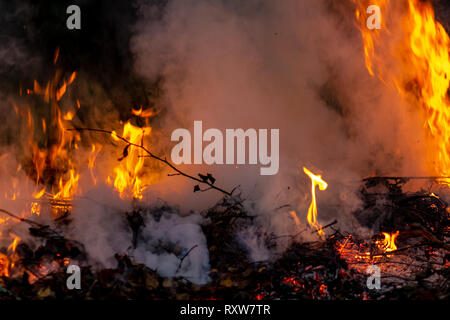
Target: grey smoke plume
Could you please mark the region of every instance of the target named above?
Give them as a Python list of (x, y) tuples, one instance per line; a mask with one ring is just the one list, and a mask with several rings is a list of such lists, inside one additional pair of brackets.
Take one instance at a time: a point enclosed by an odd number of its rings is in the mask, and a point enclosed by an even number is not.
[[(318, 193), (321, 221), (328, 222), (335, 218), (348, 227), (354, 227), (349, 213), (357, 208), (359, 204), (356, 193), (361, 178), (373, 174), (385, 175), (424, 174), (421, 158), (424, 145), (418, 115), (407, 108), (397, 95), (369, 76), (365, 68), (359, 32), (353, 23), (353, 8), (349, 2), (296, 0), (276, 1), (235, 1), (173, 0), (161, 11), (149, 1), (138, 2), (141, 15), (131, 45), (136, 57), (135, 70), (150, 81), (163, 76), (163, 96), (160, 103), (169, 110), (164, 122), (168, 137), (173, 129), (183, 127), (192, 129), (193, 120), (202, 120), (205, 128), (280, 128), (280, 173), (273, 177), (261, 177), (250, 167), (219, 166), (198, 169), (212, 171), (220, 183), (229, 188), (240, 184), (246, 197), (258, 203), (255, 212), (269, 229), (280, 234), (292, 229), (293, 221), (285, 211), (273, 211), (276, 207), (287, 204), (297, 211), (303, 222), (309, 203), (310, 181), (300, 168), (304, 165), (316, 173), (321, 173), (330, 186), (327, 191)], [(186, 197), (177, 197), (184, 206), (202, 207), (213, 198), (210, 194), (190, 196), (191, 201)], [(177, 185), (179, 194), (183, 186)]]
[[(353, 23), (353, 12), (350, 1), (316, 0), (247, 0), (171, 0), (165, 1), (143, 0), (135, 2), (139, 15), (135, 21), (130, 5), (122, 4), (101, 20), (107, 25), (117, 24), (116, 39), (107, 32), (98, 31), (93, 38), (103, 39), (94, 45), (88, 39), (97, 29), (97, 14), (88, 15), (89, 28), (83, 28), (84, 36), (77, 39), (73, 34), (66, 54), (81, 48), (68, 64), (73, 70), (81, 64), (74, 95), (68, 99), (80, 99), (82, 108), (73, 123), (111, 129), (120, 128), (118, 121), (146, 100), (136, 78), (142, 77), (150, 84), (160, 82), (161, 95), (156, 102), (156, 107), (164, 111), (152, 125), (158, 125), (152, 145), (159, 154), (170, 155), (170, 134), (176, 128), (192, 128), (194, 120), (202, 120), (205, 128), (254, 128), (280, 128), (280, 172), (275, 176), (259, 176), (259, 166), (181, 166), (183, 170), (193, 174), (211, 172), (220, 186), (230, 190), (239, 184), (248, 211), (257, 217), (257, 227), (278, 235), (293, 234), (299, 231), (288, 211), (295, 210), (303, 224), (310, 199), (310, 182), (300, 169), (304, 165), (315, 173), (320, 173), (329, 184), (328, 190), (318, 192), (319, 222), (326, 223), (338, 218), (341, 227), (354, 230), (359, 227), (349, 214), (360, 205), (356, 192), (362, 177), (370, 175), (423, 175), (424, 142), (419, 117), (402, 102), (396, 93), (386, 88), (376, 79), (370, 77), (365, 69), (359, 32)], [(91, 190), (82, 185), (83, 197), (75, 199), (73, 206), (73, 221), (68, 235), (84, 244), (89, 255), (101, 266), (115, 267), (114, 255), (126, 252), (165, 276), (184, 276), (196, 283), (206, 283), (209, 265), (206, 241), (200, 227), (202, 220), (198, 214), (182, 217), (191, 210), (201, 210), (215, 203), (222, 195), (213, 191), (192, 194), (192, 181), (177, 177), (165, 177), (160, 182), (149, 187), (142, 204), (152, 207), (160, 197), (173, 206), (179, 205), (181, 213), (164, 211), (158, 219), (151, 215), (145, 215), (146, 226), (142, 231), (141, 245), (135, 250), (130, 249), (132, 236), (122, 212), (133, 210), (129, 201), (119, 199), (116, 192), (101, 184)], [(8, 38), (8, 44), (0, 44), (0, 73), (13, 66), (26, 71), (31, 52), (23, 48), (26, 41)], [(255, 261), (270, 259), (272, 254), (256, 234), (256, 226), (242, 231), (236, 236)], [(11, 104), (6, 96), (1, 102), (2, 117), (11, 112)], [(18, 163), (10, 164), (8, 157), (8, 169), (2, 171), (2, 178), (12, 175)], [(38, 43), (42, 34), (33, 29), (27, 37)], [(121, 67), (128, 72), (130, 64), (136, 72), (124, 80)], [(114, 61), (122, 61), (114, 72), (107, 73)], [(194, 248), (180, 266), (180, 258), (196, 244)], [(25, 4), (26, 19), (35, 13)], [(103, 158), (115, 159), (117, 153), (115, 149)], [(8, 183), (0, 184), (2, 193), (11, 188)], [(161, 244), (171, 247), (171, 251), (159, 252)], [(99, 171), (106, 168), (100, 157), (97, 163)], [(15, 135), (2, 136), (2, 140), (12, 141)], [(108, 139), (90, 136), (92, 140), (104, 142)], [(122, 24), (115, 19), (123, 14), (126, 18)], [(129, 44), (127, 33), (130, 29), (134, 33)], [(96, 51), (105, 55), (109, 52), (120, 52), (105, 58)], [(8, 209), (19, 212), (23, 209), (12, 206)], [(60, 38), (69, 38), (63, 31)], [(53, 24), (46, 24), (47, 32)]]

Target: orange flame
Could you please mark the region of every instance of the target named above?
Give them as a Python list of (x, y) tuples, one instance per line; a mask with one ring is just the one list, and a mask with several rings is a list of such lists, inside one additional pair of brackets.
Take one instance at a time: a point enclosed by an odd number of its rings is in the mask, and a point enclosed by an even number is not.
[(2, 276), (9, 277), (10, 273), (10, 261), (7, 255), (0, 253), (0, 277)]
[(88, 159), (88, 166), (91, 176), (92, 180), (94, 183), (95, 184), (97, 183), (97, 179), (94, 172), (95, 162), (98, 155), (102, 148), (102, 145), (98, 144), (92, 144), (91, 148), (91, 152)]
[(12, 235), (14, 236), (14, 240), (13, 241), (8, 248), (9, 251), (15, 252), (17, 246), (21, 239), (21, 238), (15, 235), (11, 234)]
[[(75, 192), (77, 188), (79, 176), (75, 167), (70, 158), (69, 152), (72, 147), (77, 148), (76, 142), (79, 137), (77, 133), (67, 131), (65, 126), (63, 120), (72, 120), (75, 114), (74, 110), (62, 115), (58, 102), (66, 92), (69, 85), (72, 84), (76, 77), (76, 72), (71, 73), (68, 79), (64, 79), (62, 72), (58, 69), (53, 77), (45, 86), (41, 86), (36, 79), (33, 84), (33, 89), (26, 92), (30, 94), (42, 96), (44, 102), (48, 104), (48, 116), (35, 123), (35, 115), (31, 108), (26, 106), (21, 108), (15, 105), (14, 110), (18, 115), (26, 120), (28, 139), (28, 145), (31, 152), (30, 157), (34, 166), (36, 184), (54, 182), (46, 180), (44, 173), (49, 169), (57, 174), (56, 178), (55, 193), (52, 198), (56, 199), (67, 198), (71, 198)], [(31, 212), (37, 214), (39, 211), (38, 205), (35, 201), (32, 205)], [(59, 49), (55, 50), (54, 63), (58, 60), (59, 54)], [(41, 197), (45, 192), (45, 188), (38, 194), (33, 196), (37, 199)], [(35, 130), (41, 126), (42, 132), (36, 135)], [(79, 109), (79, 103), (77, 100), (77, 105)], [(68, 178), (63, 178), (64, 174)]]
[[(151, 132), (151, 127), (146, 127), (142, 128), (134, 126), (129, 121), (124, 124), (122, 137), (134, 144), (129, 146), (124, 149), (124, 153), (119, 164), (114, 169), (115, 176), (114, 183), (115, 189), (120, 192), (121, 197), (125, 197), (131, 193), (132, 197), (138, 199), (142, 199), (142, 193), (145, 188), (140, 177), (140, 174), (144, 164), (144, 153), (140, 148), (134, 145), (142, 145), (145, 136), (149, 136)], [(113, 130), (111, 137), (117, 141), (121, 141)], [(106, 182), (110, 181), (109, 176)]]
[(307, 219), (308, 223), (315, 228), (320, 236), (322, 236), (325, 234), (323, 230), (321, 225), (317, 221), (317, 211), (316, 196), (315, 189), (317, 185), (322, 192), (327, 189), (328, 185), (322, 178), (320, 175), (315, 175), (305, 167), (303, 167), (304, 173), (310, 177), (311, 181), (311, 203), (308, 210)]
[[(450, 176), (450, 104), (448, 93), (450, 82), (450, 39), (443, 26), (435, 20), (433, 8), (429, 2), (417, 0), (392, 1), (386, 0), (369, 1), (373, 4), (379, 5), (382, 12), (383, 24), (381, 30), (369, 30), (366, 26), (367, 15), (363, 9), (370, 3), (366, 0), (352, 0), (357, 4), (356, 15), (363, 40), (366, 66), (370, 74), (379, 78), (387, 85), (394, 87), (404, 99), (421, 111), (423, 118), (424, 127), (430, 147), (428, 154), (430, 158), (428, 162), (432, 164), (429, 169), (433, 175)], [(392, 16), (395, 8), (405, 14), (399, 20)], [(393, 34), (394, 27), (398, 22), (401, 26), (395, 29), (401, 34)], [(405, 7), (393, 7), (401, 4)], [(450, 181), (440, 181), (446, 183)]]
[(131, 109), (133, 115), (143, 118), (148, 118), (153, 116), (157, 114), (156, 113), (154, 110), (150, 109), (143, 110), (142, 106), (137, 110), (133, 108), (132, 107), (132, 111)]
[(384, 239), (378, 242), (377, 243), (378, 247), (383, 250), (384, 253), (389, 252), (391, 252), (397, 250), (397, 245), (396, 247), (395, 241), (398, 235), (399, 235), (399, 231), (395, 232), (397, 233), (390, 234), (385, 232), (382, 233), (384, 237)]
[(70, 170), (69, 171), (69, 179), (65, 182), (64, 183), (63, 177), (60, 177), (58, 185), (59, 191), (52, 197), (55, 199), (70, 199), (74, 194), (78, 186), (79, 174), (74, 171), (76, 170), (72, 169)]

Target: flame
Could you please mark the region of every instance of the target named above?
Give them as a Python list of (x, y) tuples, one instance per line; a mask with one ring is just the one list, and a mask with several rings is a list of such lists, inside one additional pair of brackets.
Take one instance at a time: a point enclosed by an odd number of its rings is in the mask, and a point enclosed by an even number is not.
[(301, 225), (300, 224), (300, 221), (295, 211), (293, 210), (292, 209), (289, 213), (293, 218), (296, 225), (297, 226)]
[(63, 177), (60, 177), (58, 185), (59, 189), (59, 193), (58, 191), (53, 197), (53, 199), (71, 199), (77, 189), (78, 185), (79, 175), (80, 174), (76, 173), (74, 169), (70, 169), (72, 170), (69, 170), (69, 176), (68, 180), (64, 183)]
[[(416, 107), (422, 114), (425, 132), (430, 146), (428, 153), (430, 166), (429, 170), (433, 175), (450, 176), (450, 102), (448, 96), (450, 81), (450, 58), (449, 54), (450, 40), (443, 26), (435, 20), (433, 8), (430, 3), (418, 0), (405, 0), (400, 12), (404, 13), (401, 19), (392, 18), (384, 21), (381, 30), (369, 30), (366, 26), (367, 15), (364, 10), (369, 4), (367, 0), (353, 0), (357, 5), (356, 16), (363, 39), (365, 60), (367, 69), (372, 76), (376, 76), (386, 84), (395, 88), (404, 100)], [(379, 5), (383, 16), (389, 17), (391, 9), (400, 2), (386, 0), (370, 1), (370, 4)], [(394, 30), (393, 25), (399, 23), (401, 27), (395, 30), (400, 30), (401, 34), (393, 34), (388, 27)], [(448, 184), (450, 181), (440, 181)]]
[(384, 253), (389, 252), (391, 252), (397, 250), (397, 245), (396, 247), (395, 241), (398, 235), (399, 235), (399, 231), (395, 232), (397, 233), (388, 234), (390, 233), (383, 232), (384, 239), (376, 243), (380, 249), (382, 249)]
[[(48, 111), (46, 116), (40, 118), (36, 117), (36, 111), (32, 111), (30, 107), (14, 105), (14, 109), (17, 115), (25, 119), (28, 136), (28, 147), (25, 151), (27, 155), (31, 158), (33, 165), (36, 184), (47, 183), (52, 185), (52, 190), (55, 194), (50, 197), (56, 199), (69, 199), (75, 194), (78, 184), (79, 175), (75, 166), (70, 157), (70, 150), (78, 148), (76, 142), (80, 138), (77, 133), (67, 131), (63, 120), (69, 121), (73, 119), (75, 112), (70, 111), (63, 115), (58, 102), (64, 95), (67, 91), (69, 85), (73, 83), (76, 78), (76, 72), (72, 72), (67, 79), (60, 70), (56, 70), (53, 78), (48, 81), (46, 85), (40, 85), (38, 81), (34, 80), (32, 89), (27, 90), (28, 95), (36, 95), (42, 97)], [(34, 202), (31, 205), (31, 213), (39, 214), (40, 210), (38, 203)], [(33, 197), (37, 199), (42, 197), (45, 192), (45, 188), (38, 194), (33, 194)], [(55, 50), (54, 62), (56, 65), (59, 55), (59, 48)], [(48, 178), (47, 170), (52, 171), (52, 176)], [(43, 130), (41, 132), (37, 131), (39, 127)], [(40, 120), (35, 123), (35, 118)], [(79, 109), (79, 103), (77, 100), (77, 106)]]
[(15, 235), (11, 234), (13, 237), (14, 235), (14, 239), (13, 241), (8, 248), (9, 251), (15, 252), (17, 246), (21, 239), (21, 238)]
[(88, 166), (91, 176), (92, 180), (94, 183), (95, 184), (97, 183), (97, 179), (94, 172), (96, 158), (101, 150), (102, 149), (102, 145), (98, 144), (92, 144), (91, 148), (91, 152), (88, 159)]
[(317, 221), (317, 209), (315, 189), (317, 185), (322, 192), (327, 189), (328, 185), (322, 178), (320, 175), (315, 175), (305, 167), (303, 167), (304, 173), (310, 177), (311, 181), (311, 203), (308, 210), (307, 219), (308, 223), (315, 228), (320, 236), (322, 236), (325, 234), (323, 230), (321, 225)]
[(37, 215), (39, 216), (41, 212), (41, 207), (39, 203), (37, 202), (33, 202), (31, 203), (31, 207), (30, 211), (32, 215)]
[(143, 110), (142, 106), (137, 110), (133, 108), (132, 109), (131, 111), (133, 115), (143, 118), (148, 118), (153, 116), (157, 114), (156, 113), (154, 110), (150, 109)]
[[(144, 159), (145, 153), (138, 147), (136, 145), (142, 145), (145, 136), (149, 136), (151, 132), (151, 127), (146, 127), (142, 128), (134, 126), (128, 121), (124, 124), (123, 131), (121, 136), (130, 142), (134, 145), (130, 145), (124, 149), (124, 153), (120, 163), (114, 168), (115, 177), (114, 180), (114, 187), (120, 193), (121, 197), (125, 197), (131, 193), (132, 197), (138, 199), (142, 199), (142, 193), (145, 188), (139, 175), (140, 174), (144, 164)], [(121, 141), (114, 130), (111, 135), (114, 140)], [(109, 176), (106, 182), (110, 181)]]
[(45, 193), (46, 189), (45, 187), (43, 188), (38, 192), (35, 192), (32, 194), (33, 198), (38, 199), (40, 199)]
[(7, 255), (0, 253), (0, 277), (4, 276), (5, 277), (9, 277), (10, 275), (10, 261)]

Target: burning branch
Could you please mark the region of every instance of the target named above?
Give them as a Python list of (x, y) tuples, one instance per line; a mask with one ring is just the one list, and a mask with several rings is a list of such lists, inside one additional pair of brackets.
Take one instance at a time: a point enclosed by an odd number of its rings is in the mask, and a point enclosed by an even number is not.
[(20, 217), (6, 210), (2, 209), (0, 209), (0, 213), (1, 212), (9, 216), (22, 222), (25, 222), (31, 225), (37, 226), (42, 228), (44, 225), (38, 223), (28, 219)]
[[(125, 146), (123, 157), (126, 157), (128, 152), (128, 147), (133, 146), (139, 148), (147, 154), (146, 157), (154, 159), (159, 161), (163, 163), (168, 166), (176, 172), (175, 174), (169, 174), (169, 176), (180, 175), (195, 181), (199, 183), (207, 185), (209, 188), (207, 189), (214, 189), (223, 193), (228, 196), (232, 196), (233, 191), (229, 192), (221, 188), (214, 185), (215, 179), (209, 174), (206, 176), (199, 174), (200, 179), (184, 172), (179, 169), (173, 164), (165, 157), (163, 158), (154, 154), (148, 149), (143, 145), (143, 141), (139, 144), (134, 143), (112, 131), (105, 130), (101, 129), (91, 128), (75, 128), (71, 129), (65, 129), (71, 131), (87, 131), (103, 133), (111, 135), (127, 144), (126, 148)], [(194, 192), (201, 191), (199, 185), (194, 186)]]

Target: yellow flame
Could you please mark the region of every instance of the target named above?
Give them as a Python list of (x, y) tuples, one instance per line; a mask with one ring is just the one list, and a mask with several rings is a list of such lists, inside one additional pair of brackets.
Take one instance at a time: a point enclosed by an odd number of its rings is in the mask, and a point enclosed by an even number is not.
[(143, 118), (148, 118), (153, 116), (157, 113), (154, 110), (150, 109), (143, 110), (142, 106), (137, 110), (133, 108), (132, 107), (132, 111), (131, 109), (133, 115)]
[(34, 214), (39, 216), (41, 212), (41, 207), (39, 203), (37, 202), (33, 202), (31, 203), (31, 207), (30, 211), (32, 215)]
[(40, 190), (41, 191), (35, 192), (32, 194), (33, 198), (37, 199), (41, 198), (45, 193), (46, 189), (45, 187)]
[[(133, 198), (142, 199), (142, 193), (145, 187), (139, 175), (140, 174), (144, 164), (144, 153), (138, 146), (130, 145), (127, 149), (127, 155), (124, 154), (122, 160), (114, 169), (115, 176), (114, 181), (114, 188), (120, 192), (121, 197), (125, 197), (130, 194), (131, 194)], [(146, 127), (142, 128), (134, 126), (129, 121), (124, 124), (122, 135), (123, 138), (136, 145), (141, 145), (145, 136), (149, 136), (151, 132), (151, 127)], [(114, 130), (111, 135), (113, 139), (117, 141), (120, 140)]]
[(15, 252), (17, 246), (21, 239), (21, 238), (15, 235), (11, 234), (11, 235), (15, 237), (14, 238), (13, 242), (8, 246), (8, 250), (14, 252)]
[(320, 236), (322, 236), (325, 234), (323, 230), (321, 225), (317, 221), (317, 213), (316, 194), (315, 189), (317, 185), (322, 192), (327, 189), (328, 185), (322, 178), (320, 175), (315, 175), (305, 167), (303, 167), (304, 173), (310, 177), (311, 181), (311, 203), (308, 210), (307, 219), (308, 223), (315, 228)]
[[(364, 10), (369, 4), (368, 0), (352, 0), (357, 4), (356, 15), (363, 40), (365, 61), (367, 69), (370, 74), (379, 78), (387, 85), (392, 85), (405, 100), (421, 111), (425, 130), (430, 148), (428, 152), (429, 171), (434, 175), (450, 176), (450, 104), (448, 96), (450, 81), (450, 39), (443, 26), (436, 21), (432, 5), (428, 2), (417, 0), (403, 0), (404, 7), (396, 7), (398, 12), (403, 14), (401, 19), (390, 18), (387, 25), (385, 20), (380, 30), (371, 30), (366, 27), (367, 15)], [(394, 5), (399, 5), (400, 1), (381, 0), (369, 1), (380, 6), (382, 17), (388, 17), (394, 10)], [(396, 30), (401, 33), (393, 35), (394, 27), (390, 32), (389, 27), (397, 24), (401, 24)], [(446, 179), (439, 181), (448, 184)]]
[(399, 231), (395, 232), (397, 233), (390, 234), (385, 232), (382, 233), (384, 237), (385, 238), (376, 244), (380, 247), (379, 248), (383, 250), (383, 252), (391, 252), (397, 250), (397, 245), (396, 247), (395, 241), (398, 235), (399, 235)]
[(58, 185), (59, 189), (59, 191), (52, 197), (55, 199), (69, 199), (74, 195), (76, 190), (77, 190), (78, 185), (79, 175), (74, 169), (70, 169), (72, 170), (69, 170), (69, 178), (64, 183), (63, 177), (60, 177)]

